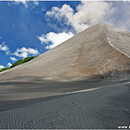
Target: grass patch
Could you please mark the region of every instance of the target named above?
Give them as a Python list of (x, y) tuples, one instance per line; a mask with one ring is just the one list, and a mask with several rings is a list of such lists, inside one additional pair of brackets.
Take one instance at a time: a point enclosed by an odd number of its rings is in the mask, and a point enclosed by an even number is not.
[(9, 67), (1, 69), (0, 68), (0, 72), (7, 70), (8, 70), (22, 64), (27, 62), (35, 58), (36, 57), (38, 56), (30, 56), (32, 57), (27, 57), (23, 59), (19, 60), (13, 64)]

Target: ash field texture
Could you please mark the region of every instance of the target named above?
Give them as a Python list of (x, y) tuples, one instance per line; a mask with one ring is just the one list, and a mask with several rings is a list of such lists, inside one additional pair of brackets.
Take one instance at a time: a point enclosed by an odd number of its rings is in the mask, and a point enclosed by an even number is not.
[[(129, 75), (122, 76), (124, 77), (110, 79), (100, 80), (89, 80), (65, 82), (53, 82), (49, 83), (34, 84), (26, 86), (22, 84), (21, 87), (13, 83), (14, 89), (10, 90), (5, 87), (8, 85), (4, 84), (4, 89), (1, 93), (0, 104), (0, 128), (3, 129), (46, 129), (85, 129), (116, 129), (120, 126), (129, 126), (130, 118), (130, 105), (129, 101), (130, 97), (130, 88)], [(6, 92), (4, 91), (8, 91), (8, 95)]]

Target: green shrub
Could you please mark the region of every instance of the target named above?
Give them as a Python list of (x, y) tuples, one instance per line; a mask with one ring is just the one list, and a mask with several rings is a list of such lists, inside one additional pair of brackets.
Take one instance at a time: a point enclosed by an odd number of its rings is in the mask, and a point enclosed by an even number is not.
[(9, 67), (7, 68), (0, 69), (0, 72), (10, 69)]
[(19, 60), (13, 64), (9, 67), (1, 69), (0, 68), (0, 72), (11, 69), (12, 68), (16, 66), (20, 65), (29, 61), (35, 58), (36, 57), (38, 56), (30, 56), (32, 57), (27, 57), (23, 59)]
[(32, 57), (27, 57), (18, 61), (13, 64), (12, 64), (10, 68), (12, 68), (16, 66), (20, 65), (29, 61), (36, 57), (37, 56), (30, 56)]

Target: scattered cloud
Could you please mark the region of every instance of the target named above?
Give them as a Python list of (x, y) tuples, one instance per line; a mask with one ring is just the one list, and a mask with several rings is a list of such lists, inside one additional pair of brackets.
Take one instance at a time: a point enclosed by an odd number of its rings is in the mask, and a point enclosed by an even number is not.
[(4, 41), (1, 45), (0, 43), (0, 50), (4, 51), (8, 51), (9, 47), (8, 49), (7, 44), (6, 46)]
[(4, 41), (1, 45), (0, 43), (0, 49), (1, 51), (5, 51), (7, 55), (11, 52), (10, 51), (7, 45), (6, 46)]
[[(17, 5), (18, 5), (22, 3), (27, 9), (29, 6), (34, 6), (32, 7), (37, 6), (39, 5), (39, 2), (36, 0), (30, 0), (32, 1), (28, 0), (11, 0)], [(11, 5), (9, 4), (8, 4), (9, 6)]]
[(30, 55), (38, 55), (39, 53), (37, 49), (29, 48), (22, 47), (21, 49), (17, 49), (12, 55), (14, 55), (18, 57), (22, 57), (25, 58), (29, 56)]
[(44, 8), (42, 8), (41, 11), (42, 12), (46, 11), (46, 9)]
[(45, 35), (43, 34), (40, 35), (42, 36), (38, 36), (38, 38), (41, 42), (43, 45), (43, 43), (47, 44), (51, 43), (51, 45), (47, 45), (46, 48), (47, 49), (51, 49), (55, 47), (63, 42), (67, 40), (73, 36), (75, 35), (71, 32), (67, 33), (66, 32), (58, 33), (51, 32)]
[(36, 7), (37, 5), (38, 7), (39, 3), (38, 1), (34, 1), (33, 3)]
[(11, 57), (9, 58), (13, 61), (14, 61), (18, 60), (14, 57)]
[(7, 67), (10, 67), (12, 64), (9, 62), (8, 61)]
[(27, 0), (14, 0), (15, 4), (17, 5), (21, 3), (26, 7), (28, 7)]
[(0, 69), (6, 68), (2, 65), (0, 65)]

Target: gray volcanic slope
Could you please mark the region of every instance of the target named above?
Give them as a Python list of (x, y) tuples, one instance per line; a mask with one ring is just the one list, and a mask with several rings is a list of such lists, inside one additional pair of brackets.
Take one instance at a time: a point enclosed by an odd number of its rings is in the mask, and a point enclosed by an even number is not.
[[(83, 31), (72, 38), (51, 50), (26, 63), (4, 72), (0, 73), (0, 129), (35, 129), (39, 128), (52, 129), (85, 129), (83, 128), (98, 129), (116, 129), (120, 126), (130, 126), (130, 75), (128, 74), (102, 80), (103, 79), (86, 79), (70, 81), (70, 82), (63, 81), (60, 79), (75, 79), (88, 78), (92, 76), (104, 76), (107, 74), (114, 75), (118, 72), (128, 72), (130, 69), (130, 32), (123, 32), (110, 26), (98, 24)], [(48, 78), (50, 79), (61, 78), (58, 80), (43, 80)]]
[(109, 73), (110, 75), (114, 75), (116, 71), (120, 72), (129, 71), (130, 69), (130, 33), (128, 32), (121, 31), (118, 29), (102, 24), (98, 24), (96, 25), (91, 27), (83, 31), (72, 38), (66, 41), (60, 45), (49, 51), (41, 55), (27, 63), (23, 64), (12, 69), (4, 72), (0, 73), (0, 79), (7, 79), (19, 76), (33, 76), (43, 78), (43, 79), (48, 78), (80, 78), (84, 77), (86, 78), (99, 75), (104, 76)]

